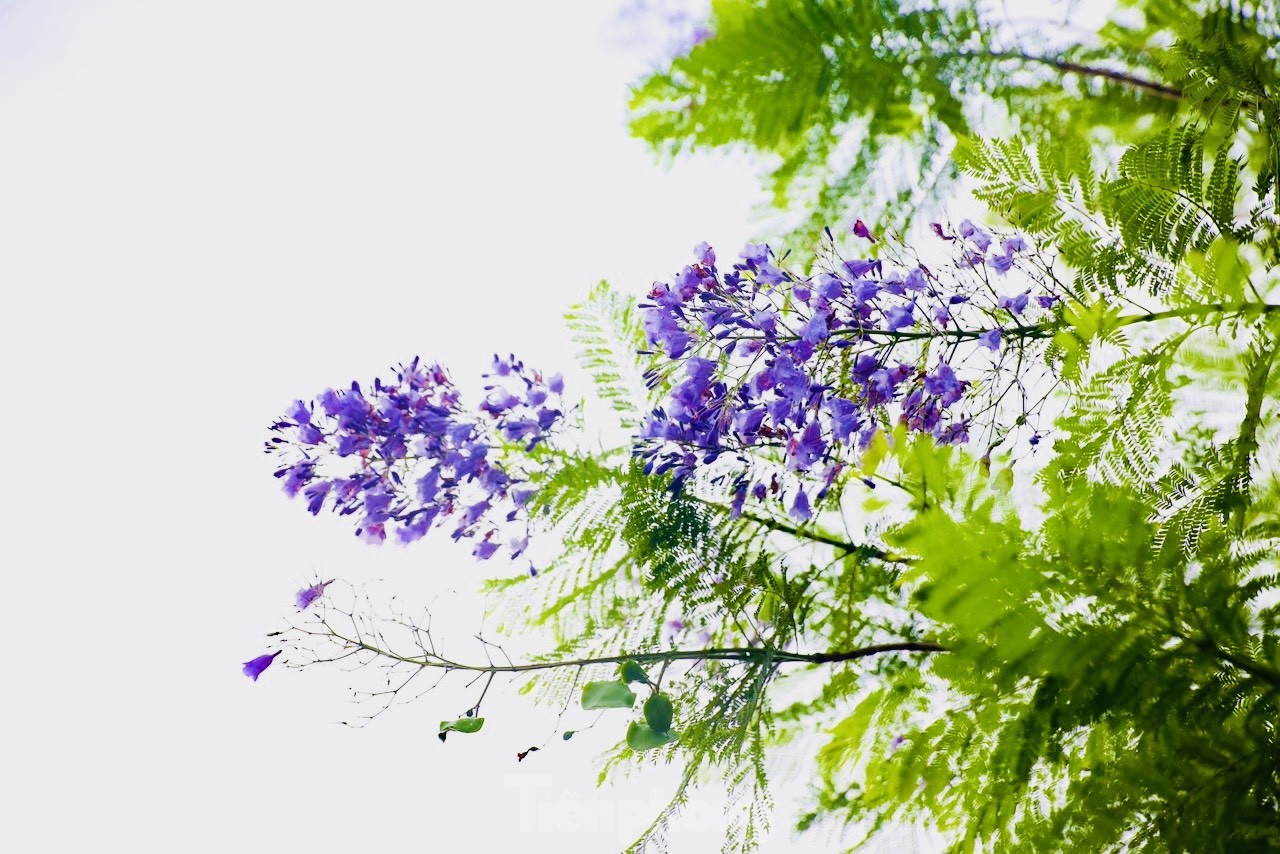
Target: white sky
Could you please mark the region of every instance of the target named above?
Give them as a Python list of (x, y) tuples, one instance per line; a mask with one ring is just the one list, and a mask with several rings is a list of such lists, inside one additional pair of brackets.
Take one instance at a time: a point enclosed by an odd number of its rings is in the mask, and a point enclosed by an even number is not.
[[(514, 752), (544, 739), (553, 723), (526, 698), (490, 692), (485, 733), (438, 743), (435, 725), (474, 701), (460, 683), (357, 729), (342, 728), (350, 676), (272, 667), (256, 685), (239, 673), (289, 611), (294, 591), (315, 576), (385, 580), (387, 593), (457, 589), (449, 607), (462, 626), (480, 627), (474, 588), (483, 571), (438, 533), (408, 549), (365, 547), (338, 517), (312, 518), (282, 495), (260, 450), (267, 426), (289, 401), (356, 378), (364, 382), (414, 354), (446, 363), (463, 386), (473, 385), (493, 352), (513, 350), (531, 364), (575, 373), (560, 313), (602, 277), (636, 293), (681, 267), (704, 238), (730, 257), (747, 239), (757, 183), (743, 158), (701, 158), (664, 169), (624, 130), (626, 84), (642, 66), (613, 23), (617, 2), (288, 2), (284, 0), (0, 0), (0, 344), (4, 376), (6, 626), (9, 630), (3, 757), (4, 847), (23, 851), (613, 851), (629, 840), (670, 792), (674, 775), (647, 769), (630, 784), (595, 792), (598, 752), (623, 734), (603, 728), (516, 765)], [(674, 837), (674, 851), (719, 850), (715, 822), (693, 821)], [(787, 842), (788, 814), (766, 851), (821, 850), (822, 837)]]

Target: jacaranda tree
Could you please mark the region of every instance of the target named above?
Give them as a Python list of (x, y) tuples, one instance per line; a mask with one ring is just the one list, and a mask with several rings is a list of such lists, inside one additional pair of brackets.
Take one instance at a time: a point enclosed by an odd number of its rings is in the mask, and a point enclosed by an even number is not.
[[(244, 669), (255, 680), (281, 655), (293, 666), (345, 660), (383, 665), (391, 674), (389, 698), (420, 674), (470, 673), (478, 699), (465, 715), (439, 723), (438, 737), (484, 737), (480, 702), (496, 680), (520, 682), (565, 711), (566, 728), (540, 750), (573, 736), (570, 711), (618, 731), (607, 772), (642, 761), (680, 764), (682, 784), (633, 849), (660, 848), (670, 821), (702, 779), (735, 793), (728, 851), (750, 849), (772, 816), (767, 784), (773, 752), (808, 753), (817, 781), (799, 827), (838, 823), (854, 848), (901, 824), (927, 828), (958, 851), (1247, 851), (1280, 849), (1280, 469), (1277, 465), (1280, 322), (1275, 181), (1280, 168), (1280, 62), (1274, 6), (1149, 2), (1092, 48), (1036, 55), (983, 25), (979, 8), (759, 0), (715, 3), (710, 37), (637, 89), (639, 104), (672, 103), (637, 125), (674, 148), (741, 141), (785, 154), (780, 186), (812, 172), (831, 190), (805, 212), (840, 224), (792, 248), (751, 243), (733, 258), (700, 243), (690, 264), (643, 294), (598, 287), (566, 317), (613, 425), (584, 418), (584, 391), (509, 356), (494, 357), (485, 399), (468, 406), (441, 366), (413, 359), (381, 378), (296, 401), (272, 427), (267, 447), (285, 491), (313, 512), (348, 516), (359, 537), (408, 543), (446, 531), (482, 561), (518, 561), (488, 585), (506, 624), (545, 632), (549, 648), (529, 660), (445, 655), (429, 624), (321, 581), (297, 593), (298, 619)], [(847, 216), (844, 206), (881, 157), (891, 104), (914, 117), (891, 130), (928, 154), (926, 177), (959, 169), (991, 211), (991, 222), (948, 221), (927, 181), (880, 199), (893, 216)], [(982, 137), (964, 116), (977, 102), (1002, 104), (1022, 119), (1022, 136)], [(858, 116), (873, 127), (848, 173), (825, 172), (828, 154)], [(556, 544), (556, 559), (531, 567), (524, 551), (534, 539)], [(904, 239), (893, 224), (927, 214)]]

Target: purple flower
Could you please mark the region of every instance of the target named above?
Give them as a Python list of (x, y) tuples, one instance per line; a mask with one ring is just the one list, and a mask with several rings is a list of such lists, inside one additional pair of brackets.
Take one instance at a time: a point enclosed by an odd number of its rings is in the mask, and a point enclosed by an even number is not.
[(285, 493), (291, 497), (296, 496), (302, 489), (315, 475), (315, 465), (314, 461), (304, 459), (294, 465), (276, 472), (275, 476), (283, 479), (282, 487)]
[(828, 410), (831, 416), (833, 441), (843, 444), (847, 444), (851, 436), (861, 428), (862, 423), (857, 404), (845, 398), (832, 397), (827, 402)]
[(804, 522), (812, 519), (812, 513), (808, 497), (803, 488), (797, 490), (795, 498), (789, 514), (791, 518), (799, 522)]
[(982, 252), (986, 252), (990, 245), (992, 240), (991, 235), (982, 229), (973, 224), (970, 220), (966, 219), (959, 224), (959, 232), (961, 236), (967, 239), (971, 242)]
[(994, 328), (983, 333), (978, 339), (980, 345), (994, 351), (999, 351), (1002, 340), (1002, 330), (998, 328)]
[(896, 331), (914, 324), (914, 303), (909, 303), (905, 305), (895, 306), (887, 310), (885, 313), (886, 327), (891, 331)]
[[(493, 517), (483, 530), (495, 532), (500, 521), (517, 522), (516, 536), (527, 535), (523, 509), (511, 487), (522, 478), (512, 476), (500, 463), (505, 451), (498, 437), (524, 443), (528, 449), (550, 436), (562, 419), (562, 410), (555, 405), (564, 385), (558, 374), (547, 379), (512, 356), (494, 356), (487, 398), (475, 412), (466, 412), (459, 403), (459, 393), (440, 366), (421, 364), (417, 359), (397, 371), (395, 381), (375, 380), (367, 392), (354, 382), (346, 391), (325, 390), (311, 408), (297, 401), (287, 410), (292, 419), (274, 424), (267, 451), (285, 456), (288, 463), (275, 472), (290, 496), (302, 492), (313, 515), (327, 506), (339, 514), (358, 518), (357, 535), (370, 543), (381, 543), (392, 533), (403, 544), (421, 538), (437, 520), (454, 516), (457, 508), (480, 509)], [(479, 526), (479, 518), (464, 518), (464, 535), (471, 537)]]
[(820, 423), (816, 420), (812, 420), (805, 427), (798, 439), (794, 437), (788, 442), (788, 467), (794, 470), (806, 471), (823, 456), (827, 446), (823, 437)]
[(480, 560), (488, 560), (498, 549), (498, 544), (490, 540), (483, 540), (474, 547), (473, 556)]
[(944, 407), (950, 406), (958, 401), (963, 393), (964, 385), (957, 377), (952, 368), (947, 363), (940, 363), (933, 373), (925, 376), (924, 383), (925, 392), (937, 398), (940, 405)]
[(998, 273), (1003, 275), (1013, 268), (1013, 260), (1011, 255), (1006, 254), (992, 256), (988, 261), (988, 265)]
[(969, 439), (969, 435), (968, 431), (969, 423), (968, 419), (951, 424), (939, 431), (935, 431), (935, 438), (941, 444), (960, 444), (967, 443)]
[(695, 257), (701, 265), (710, 267), (715, 265), (716, 259), (713, 249), (708, 243), (704, 241), (696, 245), (693, 250)]
[(882, 268), (882, 262), (877, 260), (853, 259), (844, 262), (844, 267), (855, 279), (860, 278), (869, 273), (879, 275)]
[(850, 229), (851, 233), (861, 238), (875, 243), (875, 238), (861, 219), (857, 219), (852, 225)]
[(801, 331), (801, 337), (804, 341), (815, 344), (829, 337), (829, 332), (827, 319), (825, 315), (821, 313), (816, 313), (805, 325)]
[(747, 488), (746, 484), (740, 484), (735, 490), (730, 509), (730, 519), (738, 519), (742, 514), (747, 494)]
[(281, 654), (281, 650), (276, 652), (259, 656), (243, 664), (243, 673), (256, 682), (258, 678), (272, 663), (277, 656)]
[(1028, 247), (1023, 237), (1016, 235), (1005, 239), (1002, 243), (1002, 247), (1006, 255), (1012, 255), (1016, 253), (1026, 251)]
[(692, 341), (692, 336), (684, 331), (677, 320), (662, 307), (649, 308), (644, 314), (643, 324), (648, 342), (653, 345), (661, 345), (669, 359), (677, 359), (684, 355)]
[(312, 603), (323, 595), (324, 591), (334, 580), (327, 581), (315, 584), (298, 591), (296, 595), (296, 602), (297, 606), (300, 610), (304, 610), (309, 607)]
[(308, 511), (313, 515), (317, 515), (322, 508), (325, 500), (332, 487), (331, 483), (327, 481), (319, 481), (309, 485), (303, 489), (303, 494), (307, 498), (308, 506)]
[(769, 248), (767, 244), (759, 243), (761, 244), (748, 243), (741, 252), (741, 256), (748, 264), (759, 265), (764, 263), (768, 260)]
[(1028, 303), (1028, 293), (1024, 293), (1011, 297), (1006, 296), (999, 299), (997, 307), (1009, 312), (1015, 316), (1020, 315), (1026, 310)]
[[(761, 284), (774, 286), (781, 284), (787, 280), (786, 274), (773, 264), (767, 261), (759, 262), (756, 281)], [(806, 297), (801, 301), (808, 301)]]
[(1051, 309), (1060, 299), (1055, 295), (1041, 295), (1036, 297), (1036, 300), (1041, 309)]
[(820, 299), (827, 303), (840, 299), (845, 290), (845, 283), (839, 278), (828, 273), (822, 273), (814, 278), (813, 286)]

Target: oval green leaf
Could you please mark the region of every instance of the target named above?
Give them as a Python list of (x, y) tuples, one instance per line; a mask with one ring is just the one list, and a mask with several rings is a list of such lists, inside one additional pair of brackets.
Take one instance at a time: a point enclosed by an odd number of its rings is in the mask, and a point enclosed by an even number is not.
[(470, 733), (478, 732), (483, 726), (485, 719), (482, 717), (472, 717), (459, 719), (452, 721), (442, 721), (440, 724), (440, 732), (445, 733), (449, 732)]
[(676, 741), (679, 736), (673, 732), (656, 732), (647, 723), (633, 722), (629, 726), (626, 738), (627, 745), (633, 750), (638, 752), (663, 746)]
[(646, 671), (635, 661), (625, 661), (620, 666), (620, 676), (622, 681), (628, 683), (647, 683), (648, 679)]
[(645, 719), (651, 729), (658, 733), (665, 733), (669, 732), (673, 718), (673, 707), (671, 702), (664, 694), (654, 694), (646, 702), (643, 709)]
[(634, 706), (636, 696), (626, 683), (619, 681), (598, 681), (586, 683), (583, 687), (582, 707), (586, 710), (613, 708), (630, 708)]

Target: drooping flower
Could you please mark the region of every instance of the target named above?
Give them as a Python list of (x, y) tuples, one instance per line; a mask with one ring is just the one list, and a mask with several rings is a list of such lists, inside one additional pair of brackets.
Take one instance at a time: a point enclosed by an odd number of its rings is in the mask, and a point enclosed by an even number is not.
[(243, 664), (242, 670), (244, 674), (256, 682), (259, 676), (271, 665), (275, 658), (281, 654), (281, 650), (276, 652), (259, 656)]
[(797, 490), (789, 515), (791, 518), (799, 522), (809, 521), (812, 517), (812, 512), (807, 494), (803, 488)]
[(1013, 315), (1017, 316), (1022, 314), (1026, 310), (1029, 298), (1026, 292), (1011, 297), (1007, 296), (1000, 298), (997, 304), (997, 307), (1008, 312)]
[(1002, 330), (998, 328), (994, 328), (984, 332), (978, 339), (979, 343), (983, 346), (993, 351), (999, 351), (1002, 340)]
[(897, 331), (910, 326), (914, 324), (914, 303), (891, 307), (885, 313), (886, 327), (892, 331)]
[(323, 595), (324, 591), (329, 585), (333, 583), (332, 579), (328, 581), (321, 582), (299, 590), (296, 595), (296, 602), (297, 606), (300, 610), (304, 610)]
[(969, 220), (965, 218), (959, 225), (959, 232), (961, 236), (967, 239), (977, 247), (982, 252), (986, 252), (991, 243), (992, 239), (990, 234), (977, 226)]
[(712, 248), (706, 241), (698, 243), (694, 248), (694, 254), (700, 264), (707, 266), (714, 266), (716, 262), (716, 257)]
[(945, 362), (939, 364), (933, 373), (926, 375), (924, 382), (924, 391), (938, 398), (939, 404), (944, 407), (948, 407), (959, 401), (963, 393), (964, 385), (957, 377), (953, 369)]

